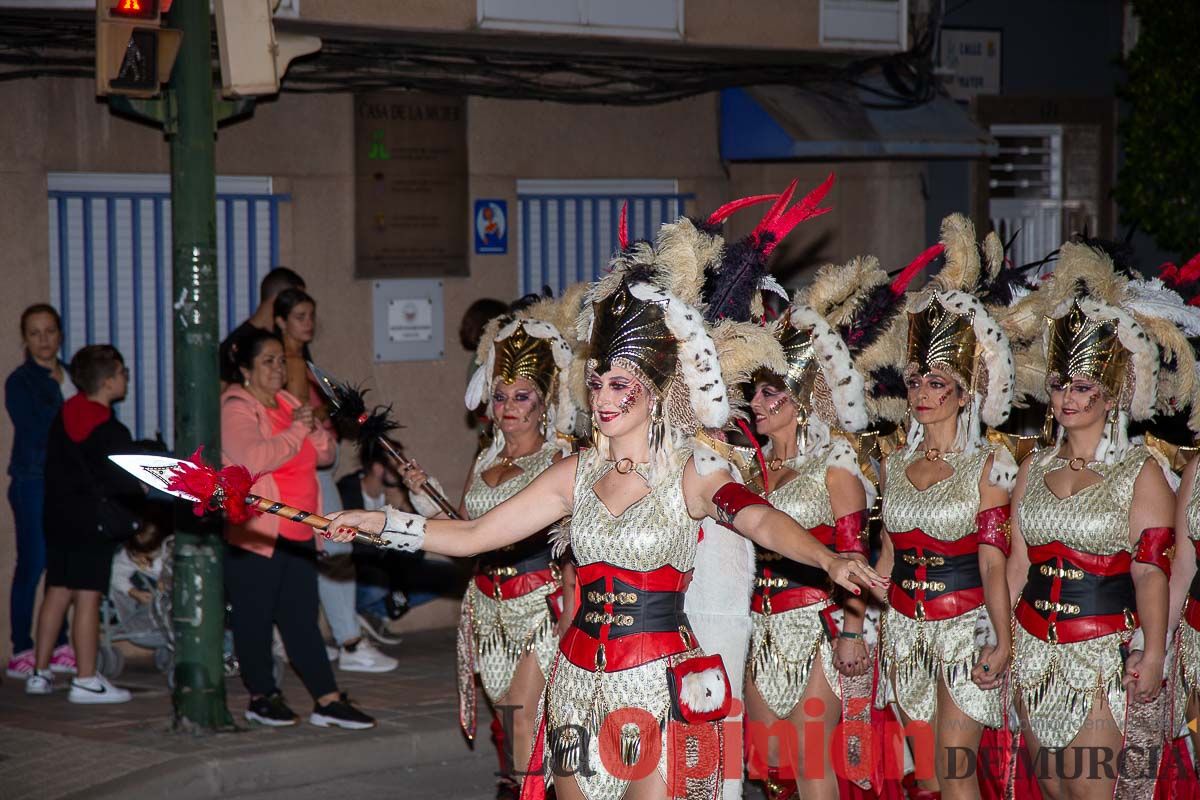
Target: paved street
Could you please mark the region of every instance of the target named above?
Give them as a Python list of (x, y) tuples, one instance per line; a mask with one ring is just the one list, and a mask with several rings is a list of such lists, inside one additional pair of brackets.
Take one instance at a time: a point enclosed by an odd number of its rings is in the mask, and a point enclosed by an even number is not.
[[(132, 661), (117, 683), (135, 691), (134, 701), (118, 706), (75, 706), (65, 700), (65, 680), (51, 697), (26, 696), (21, 681), (5, 680), (0, 691), (0, 796), (5, 800), (55, 800), (59, 798), (166, 797), (177, 800), (218, 796), (309, 797), (304, 792), (336, 784), (342, 797), (391, 797), (396, 793), (382, 790), (403, 781), (428, 793), (405, 792), (405, 797), (486, 797), (490, 792), (492, 762), (486, 741), (477, 755), (468, 748), (456, 727), (452, 629), (407, 635), (403, 643), (387, 650), (402, 661), (399, 670), (383, 675), (337, 672), (341, 688), (381, 723), (371, 732), (323, 730), (304, 724), (286, 729), (248, 728), (240, 716), (247, 699), (238, 679), (228, 681), (229, 706), (243, 730), (198, 738), (169, 732), (170, 699), (163, 679), (147, 661)], [(308, 699), (294, 674), (288, 671), (283, 690), (299, 714), (309, 710)]]

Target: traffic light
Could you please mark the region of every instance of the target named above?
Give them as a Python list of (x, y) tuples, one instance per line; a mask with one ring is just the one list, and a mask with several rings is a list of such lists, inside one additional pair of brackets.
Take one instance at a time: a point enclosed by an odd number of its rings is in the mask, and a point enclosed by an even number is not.
[(275, 32), (272, 13), (280, 0), (214, 0), (214, 5), (222, 81), (222, 91), (225, 96), (240, 97), (275, 94), (279, 91), (280, 82), (292, 59), (320, 50), (321, 42), (319, 37)]
[(162, 27), (162, 15), (170, 8), (171, 0), (96, 0), (96, 91), (98, 95), (120, 94), (138, 97), (152, 97), (159, 93), (161, 84), (167, 82), (179, 49), (182, 32)]

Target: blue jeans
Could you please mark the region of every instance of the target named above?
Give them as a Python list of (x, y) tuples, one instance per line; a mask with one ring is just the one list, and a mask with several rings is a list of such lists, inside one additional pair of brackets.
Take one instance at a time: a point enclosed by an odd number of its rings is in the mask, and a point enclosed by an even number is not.
[[(32, 629), (37, 590), (46, 566), (46, 545), (43, 527), (44, 479), (40, 476), (13, 476), (8, 492), (8, 498), (13, 511), (16, 536), (16, 559), (10, 597), (10, 614), (11, 638), (14, 654), (33, 648)], [(65, 621), (55, 646), (67, 643), (67, 629)]]

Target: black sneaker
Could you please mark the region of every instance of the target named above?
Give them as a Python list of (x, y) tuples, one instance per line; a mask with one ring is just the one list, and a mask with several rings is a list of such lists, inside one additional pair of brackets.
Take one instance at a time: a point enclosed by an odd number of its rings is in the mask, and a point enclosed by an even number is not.
[(283, 727), (297, 725), (298, 717), (286, 704), (281, 693), (277, 692), (268, 696), (252, 699), (244, 715), (247, 720), (274, 727)]
[(316, 704), (312, 713), (309, 718), (310, 723), (319, 727), (337, 727), (354, 730), (361, 730), (375, 727), (376, 721), (351, 705), (346, 694), (342, 693), (339, 699), (324, 705)]

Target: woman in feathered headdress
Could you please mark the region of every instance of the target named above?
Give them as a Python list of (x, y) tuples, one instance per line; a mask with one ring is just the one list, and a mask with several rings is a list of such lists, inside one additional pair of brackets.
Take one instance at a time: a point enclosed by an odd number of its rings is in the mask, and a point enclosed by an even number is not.
[[(853, 592), (883, 580), (865, 564), (832, 553), (792, 520), (737, 482), (716, 454), (695, 449), (689, 439), (701, 427), (722, 428), (731, 411), (719, 354), (764, 333), (728, 320), (710, 328), (698, 306), (704, 273), (722, 260), (723, 242), (704, 226), (683, 218), (662, 228), (654, 242), (623, 247), (609, 275), (589, 287), (578, 328), (588, 372), (585, 384), (598, 446), (555, 463), (524, 490), (475, 521), (426, 520), (399, 512), (344, 512), (335, 524), (383, 531), (393, 546), (459, 555), (496, 549), (569, 515), (569, 542), (578, 567), (581, 604), (563, 640), (545, 692), (544, 735), (539, 735), (532, 763), (539, 766), (547, 754), (560, 799), (615, 800), (635, 791), (639, 797), (712, 797), (718, 790), (723, 769), (720, 720), (729, 712), (730, 689), (720, 659), (705, 657), (681, 608), (697, 548), (697, 520), (711, 516), (776, 552), (825, 570), (833, 581)], [(769, 224), (755, 230), (753, 246), (767, 246), (791, 220), (812, 211), (771, 211)], [(523, 797), (541, 796), (542, 776), (530, 775), (523, 786)]]
[[(1053, 446), (1026, 459), (1019, 472), (1013, 497), (1011, 581), (1016, 595), (1013, 684), (1030, 754), (1046, 748), (1067, 752), (1038, 777), (1052, 791), (1073, 778), (1072, 797), (1152, 797), (1165, 720), (1162, 686), (1168, 622), (1168, 578), (1176, 542), (1172, 528), (1174, 497), (1165, 470), (1144, 446), (1129, 442), (1128, 421), (1149, 419), (1156, 411), (1190, 403), (1195, 383), (1195, 358), (1178, 324), (1196, 328), (1196, 313), (1158, 281), (1130, 280), (1117, 273), (1107, 253), (1082, 242), (1062, 246), (1054, 273), (1038, 291), (1014, 307), (1011, 317), (1027, 327), (1040, 322), (1045, 338), (1023, 358), (1024, 391), (1048, 402), (1048, 423), (1059, 427)], [(1103, 748), (1122, 757), (1085, 781), (1069, 764)]]
[[(512, 709), (511, 726), (507, 731), (493, 710), (492, 737), (501, 763), (497, 797), (515, 797), (520, 788), (513, 774), (527, 762), (538, 702), (555, 655), (559, 634), (558, 615), (573, 604), (573, 585), (563, 591), (560, 564), (552, 555), (547, 529), (527, 539), (481, 555), (461, 608), (457, 653), (460, 724), (468, 738), (474, 738), (476, 727), (476, 683), (478, 679), (491, 706)], [(478, 367), (468, 385), (464, 405), (473, 411), (486, 403), (493, 426), (492, 445), (477, 457), (467, 479), (459, 517), (475, 520), (521, 490), (569, 452), (576, 413), (570, 390), (572, 349), (559, 331), (563, 313), (572, 318), (572, 308), (544, 299), (511, 316), (498, 318), (486, 326), (477, 351)], [(416, 510), (428, 518), (447, 518), (422, 490), (428, 478), (413, 462), (401, 471)]]
[[(915, 295), (908, 304), (907, 354), (902, 361), (910, 421), (906, 445), (886, 459), (881, 475), (884, 536), (878, 569), (892, 574), (881, 632), (879, 701), (895, 701), (904, 720), (928, 723), (935, 732), (937, 776), (921, 783), (923, 792), (978, 797), (977, 773), (973, 768), (984, 727), (998, 728), (1002, 723), (999, 684), (1010, 661), (1009, 602), (1006, 580), (1008, 492), (1016, 468), (1006, 450), (992, 448), (982, 438), (981, 423), (996, 425), (1007, 419), (1013, 396), (1014, 372), (1007, 336), (979, 299), (1003, 266), (996, 257), (989, 258), (985, 276), (973, 225), (959, 214), (943, 221), (942, 235), (946, 264), (927, 289)], [(980, 622), (995, 629), (995, 643), (980, 647), (975, 638)]]
[[(864, 317), (842, 307), (849, 300), (860, 313), (877, 287), (887, 296), (874, 297), (874, 320), (884, 337), (902, 303), (907, 282), (930, 260), (922, 256), (891, 283), (880, 269), (882, 280), (862, 286), (864, 260), (822, 269), (812, 284), (798, 295), (771, 329), (785, 354), (785, 371), (758, 370), (753, 376), (751, 410), (755, 433), (768, 439), (757, 469), (744, 470), (748, 483), (834, 551), (866, 558), (867, 508), (874, 502), (876, 488), (847, 435), (865, 430), (870, 421), (866, 385), (845, 337), (853, 336)], [(797, 753), (761, 753), (766, 742), (752, 741), (751, 764), (767, 756), (766, 787), (770, 800), (789, 800), (798, 796), (837, 798), (840, 775), (834, 771), (828, 746), (842, 720), (843, 682), (841, 675), (864, 676), (871, 665), (863, 637), (862, 600), (837, 601), (820, 571), (759, 548), (752, 606), (753, 636), (748, 660), (747, 717), (760, 732), (785, 719), (798, 731)], [(804, 762), (813, 719), (806, 702), (819, 700), (825, 725), (819, 739), (824, 756), (820, 766)], [(806, 302), (810, 298), (845, 324), (841, 332)], [(845, 607), (844, 630), (838, 631), (836, 612)], [(844, 291), (851, 288), (864, 296), (851, 300)], [(802, 793), (796, 778), (805, 774)], [(869, 677), (863, 694), (870, 695)]]

